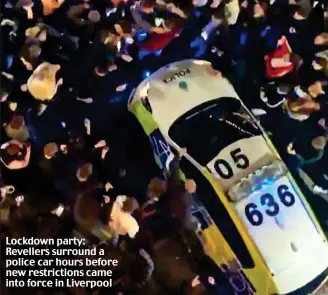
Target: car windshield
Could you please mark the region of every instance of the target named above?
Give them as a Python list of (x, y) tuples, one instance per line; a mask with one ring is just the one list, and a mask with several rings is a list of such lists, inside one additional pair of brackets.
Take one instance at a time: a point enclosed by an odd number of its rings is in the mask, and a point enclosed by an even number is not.
[(176, 120), (170, 128), (169, 133), (170, 138), (180, 146), (187, 148), (189, 154), (197, 160), (200, 164), (204, 166), (212, 160), (222, 149), (235, 142), (242, 139), (251, 137), (262, 134), (254, 121), (249, 115), (238, 99), (227, 97), (222, 97), (211, 101), (204, 103), (189, 111)]

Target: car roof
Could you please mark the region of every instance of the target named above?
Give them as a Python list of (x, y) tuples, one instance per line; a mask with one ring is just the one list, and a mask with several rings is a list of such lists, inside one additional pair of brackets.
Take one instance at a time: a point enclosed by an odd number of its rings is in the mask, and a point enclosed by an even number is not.
[(161, 68), (140, 84), (136, 90), (131, 102), (141, 98), (140, 91), (149, 81), (149, 87), (148, 97), (152, 110), (153, 116), (158, 124), (160, 129), (164, 136), (168, 137), (168, 131), (172, 124), (182, 115), (193, 108), (205, 102), (221, 97), (231, 97), (238, 98), (237, 94), (228, 80), (219, 75), (215, 75), (210, 63), (206, 61), (202, 61), (190, 59), (169, 64)]

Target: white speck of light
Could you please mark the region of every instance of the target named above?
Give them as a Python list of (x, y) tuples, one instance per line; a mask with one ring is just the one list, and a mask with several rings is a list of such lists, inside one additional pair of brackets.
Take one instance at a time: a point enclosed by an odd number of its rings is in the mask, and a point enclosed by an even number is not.
[(120, 40), (117, 44), (117, 50), (120, 51), (121, 49), (121, 42)]
[(112, 8), (114, 9), (106, 9), (106, 16), (109, 17), (109, 15), (115, 13), (117, 10), (117, 8)]
[(63, 128), (66, 128), (66, 123), (62, 121), (61, 124)]
[(116, 91), (120, 92), (125, 90), (127, 86), (127, 83), (121, 85), (117, 87), (116, 86)]
[(129, 44), (133, 44), (134, 43), (134, 39), (130, 37), (128, 37), (124, 40)]
[(193, 63), (197, 65), (209, 65), (210, 63), (208, 61), (198, 60), (194, 60)]

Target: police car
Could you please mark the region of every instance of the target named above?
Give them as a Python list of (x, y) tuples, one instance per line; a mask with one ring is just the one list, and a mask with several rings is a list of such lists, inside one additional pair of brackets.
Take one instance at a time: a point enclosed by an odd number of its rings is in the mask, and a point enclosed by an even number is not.
[(314, 294), (328, 279), (328, 243), (315, 216), (302, 193), (265, 132), (239, 98), (230, 82), (211, 67), (210, 62), (194, 60), (185, 60), (164, 66), (140, 84), (131, 94), (128, 107), (141, 124), (151, 143), (157, 163), (165, 171), (173, 150), (187, 149), (187, 153), (180, 162), (182, 172), (189, 178), (195, 179), (197, 186), (197, 196), (194, 200), (193, 213), (200, 225), (198, 233), (205, 250), (227, 276), (237, 294), (278, 295), (276, 294), (301, 295)]

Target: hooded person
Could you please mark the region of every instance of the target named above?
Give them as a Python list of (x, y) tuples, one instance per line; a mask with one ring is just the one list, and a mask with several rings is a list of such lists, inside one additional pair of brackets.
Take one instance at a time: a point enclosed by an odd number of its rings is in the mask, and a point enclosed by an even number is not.
[(4, 128), (5, 131), (8, 137), (9, 137), (20, 142), (24, 142), (30, 137), (30, 133), (28, 128), (25, 124), (24, 118), (22, 116), (14, 115), (11, 120)]
[(290, 73), (294, 70), (295, 64), (291, 59), (292, 50), (290, 46), (286, 37), (282, 36), (278, 41), (275, 50), (265, 56), (266, 77), (270, 79), (276, 79), (284, 76)]

